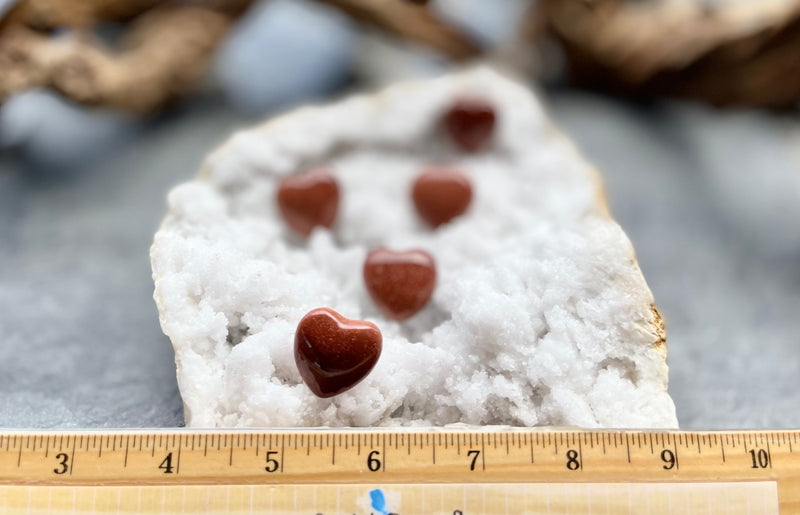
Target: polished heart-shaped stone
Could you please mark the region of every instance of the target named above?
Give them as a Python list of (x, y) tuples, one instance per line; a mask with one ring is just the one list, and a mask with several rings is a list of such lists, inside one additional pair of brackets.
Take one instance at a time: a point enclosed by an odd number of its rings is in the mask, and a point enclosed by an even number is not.
[(308, 236), (316, 226), (331, 227), (336, 217), (339, 201), (339, 187), (336, 180), (328, 170), (318, 169), (303, 174), (289, 176), (280, 183), (277, 194), (277, 198), (280, 211), (287, 224), (297, 232), (304, 236)]
[(306, 314), (299, 323), (295, 334), (294, 355), (298, 369), (303, 380), (315, 395), (325, 398), (334, 396), (352, 388), (368, 375), (379, 359), (382, 349), (382, 334), (376, 325), (365, 321), (348, 319), (329, 308), (317, 308)]
[(443, 116), (443, 124), (451, 138), (462, 150), (469, 152), (476, 152), (486, 147), (490, 141), (493, 134), (496, 121), (496, 114), (493, 106), (485, 100), (473, 98), (462, 98), (453, 103)]
[(428, 302), (433, 292), (436, 280), (436, 269), (434, 260), (429, 253), (418, 249), (399, 252), (383, 248), (371, 250), (366, 259), (363, 268), (363, 274), (366, 288), (376, 306), (390, 319), (401, 321), (409, 318), (421, 310)]
[(433, 227), (437, 227), (464, 213), (470, 204), (472, 196), (472, 189), (471, 184), (467, 176), (458, 170), (445, 168), (431, 168), (422, 172), (415, 181), (412, 188), (412, 197), (417, 211), (421, 218)]

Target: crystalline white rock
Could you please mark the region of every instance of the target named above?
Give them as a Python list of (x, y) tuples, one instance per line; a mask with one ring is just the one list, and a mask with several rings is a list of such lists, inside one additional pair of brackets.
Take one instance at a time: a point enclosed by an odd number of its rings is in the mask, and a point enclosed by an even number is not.
[[(235, 136), (208, 158), (198, 178), (175, 188), (169, 195), (169, 212), (156, 235), (151, 254), (161, 326), (173, 342), (187, 425), (197, 427), (270, 426), (373, 426), (470, 424), (475, 425), (574, 425), (586, 427), (677, 427), (674, 406), (668, 394), (663, 326), (628, 239), (607, 212), (596, 172), (550, 123), (531, 91), (487, 69), (477, 69), (433, 80), (396, 85), (374, 96), (358, 96), (332, 105), (304, 108)], [(311, 309), (327, 306), (347, 317), (375, 322), (383, 333), (383, 352), (374, 370), (354, 388), (328, 399), (317, 398), (302, 381), (292, 354), (296, 323)], [(395, 249), (424, 248), (436, 258), (438, 277), (432, 299), (422, 311), (405, 322), (388, 321), (373, 305), (364, 287), (361, 271), (366, 253), (376, 245)], [(321, 164), (328, 166), (340, 184), (342, 200), (333, 230), (317, 229), (305, 242), (290, 234), (275, 205), (276, 186), (282, 177)], [(457, 166), (473, 181), (473, 200), (466, 214), (432, 231), (417, 217), (409, 192), (417, 173), (432, 162)], [(480, 95), (494, 104), (498, 117), (494, 139), (486, 152), (461, 154), (447, 141), (438, 122), (443, 111), (460, 95)]]

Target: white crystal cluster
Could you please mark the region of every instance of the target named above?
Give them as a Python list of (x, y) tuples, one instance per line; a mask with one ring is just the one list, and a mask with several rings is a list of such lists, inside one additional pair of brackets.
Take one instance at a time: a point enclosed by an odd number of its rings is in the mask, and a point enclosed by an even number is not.
[[(169, 195), (169, 212), (156, 235), (151, 254), (161, 326), (173, 342), (187, 425), (197, 427), (296, 426), (423, 426), (462, 423), (478, 425), (617, 427), (676, 427), (675, 408), (667, 392), (666, 350), (661, 322), (626, 235), (607, 213), (596, 173), (550, 123), (530, 90), (488, 69), (476, 69), (428, 81), (395, 85), (374, 96), (357, 96), (326, 106), (303, 108), (254, 129), (238, 133), (207, 159), (198, 178), (175, 188)], [(329, 399), (316, 398), (301, 380), (292, 355), (296, 323), (311, 309), (325, 306), (349, 318), (375, 322), (383, 333), (383, 352), (374, 370), (355, 388)], [(427, 307), (406, 322), (389, 321), (376, 310), (364, 287), (361, 271), (367, 251), (380, 245), (396, 250), (423, 248), (436, 258), (437, 287)], [(305, 241), (293, 235), (280, 216), (274, 196), (281, 177), (322, 165), (331, 169), (343, 192), (334, 229), (318, 229)], [(425, 226), (416, 215), (409, 190), (417, 174), (432, 163), (459, 167), (473, 182), (473, 200), (466, 214), (435, 230)], [(498, 115), (494, 138), (486, 152), (461, 154), (440, 130), (439, 117), (456, 97), (479, 96), (493, 103)]]

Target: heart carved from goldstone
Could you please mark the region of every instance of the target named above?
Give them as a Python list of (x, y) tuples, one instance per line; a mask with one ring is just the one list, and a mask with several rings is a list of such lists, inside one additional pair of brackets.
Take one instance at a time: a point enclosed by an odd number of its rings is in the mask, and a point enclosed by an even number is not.
[(323, 398), (331, 397), (352, 388), (368, 375), (379, 359), (382, 349), (382, 335), (378, 327), (369, 322), (348, 319), (329, 308), (316, 308), (305, 315), (298, 324), (295, 336), (294, 355), (301, 377), (314, 394)]

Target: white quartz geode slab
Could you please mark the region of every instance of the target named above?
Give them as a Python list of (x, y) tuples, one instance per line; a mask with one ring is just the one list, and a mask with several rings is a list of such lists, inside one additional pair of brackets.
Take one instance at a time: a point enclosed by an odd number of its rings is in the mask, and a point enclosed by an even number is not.
[[(155, 237), (151, 257), (161, 326), (173, 343), (188, 427), (296, 426), (420, 426), (462, 423), (477, 425), (575, 425), (585, 427), (677, 427), (674, 406), (667, 392), (666, 348), (662, 323), (626, 236), (608, 214), (597, 175), (547, 119), (538, 101), (528, 89), (483, 67), (429, 81), (398, 84), (375, 95), (356, 96), (331, 105), (302, 108), (233, 137), (207, 159), (198, 178), (176, 187), (169, 195), (169, 211)], [(325, 305), (349, 318), (370, 320), (383, 331), (383, 353), (374, 370), (355, 388), (329, 399), (316, 398), (302, 381), (293, 358), (294, 330), (305, 312)], [(373, 305), (363, 285), (361, 271), (367, 251), (376, 246), (425, 249), (436, 258), (438, 278), (433, 297), (424, 310), (405, 322), (388, 321)], [(279, 215), (275, 197), (280, 178), (321, 165), (331, 168), (343, 192), (334, 229), (318, 229), (305, 241), (294, 236)], [(466, 214), (432, 231), (416, 215), (409, 190), (420, 169), (431, 164), (457, 165), (473, 182), (473, 200)], [(499, 114), (492, 145), (484, 153), (460, 153), (441, 132), (439, 117), (455, 98), (466, 95), (487, 98)]]

